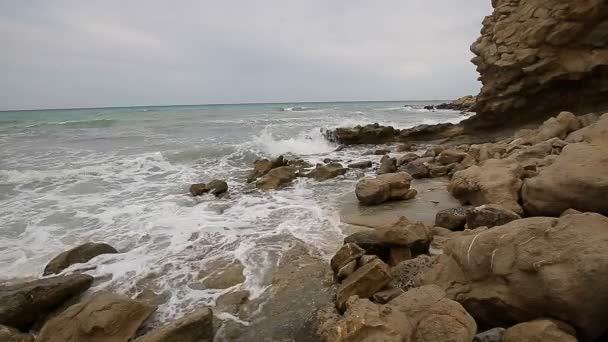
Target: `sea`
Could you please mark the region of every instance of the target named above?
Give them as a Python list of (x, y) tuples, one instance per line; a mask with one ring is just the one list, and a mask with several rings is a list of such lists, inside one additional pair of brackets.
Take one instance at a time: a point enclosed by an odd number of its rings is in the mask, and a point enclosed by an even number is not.
[[(243, 267), (243, 281), (235, 287), (248, 290), (251, 298), (261, 297), (270, 288), (273, 271), (290, 245), (286, 242), (297, 238), (328, 260), (343, 238), (338, 208), (340, 199), (353, 191), (360, 173), (352, 172), (324, 183), (300, 177), (284, 190), (261, 192), (245, 180), (256, 158), (280, 156), (304, 159), (313, 165), (329, 158), (344, 163), (381, 158), (363, 154), (362, 147), (341, 149), (324, 138), (321, 130), (372, 123), (402, 128), (418, 125), (461, 121), (466, 116), (456, 111), (429, 111), (422, 107), (445, 101), (396, 102), (355, 102), (210, 105), (8, 111), (0, 112), (0, 281), (39, 278), (49, 260), (63, 251), (86, 242), (106, 242), (121, 253), (101, 255), (86, 264), (75, 264), (63, 273), (82, 272), (96, 276), (95, 289), (106, 289), (136, 297), (151, 283), (155, 292), (167, 295), (157, 311), (162, 320), (172, 318), (197, 305), (212, 305), (219, 295), (235, 289), (212, 289), (193, 285), (219, 260), (226, 262), (238, 261)], [(192, 183), (207, 182), (213, 179), (227, 180), (230, 193), (218, 199), (211, 195), (192, 197), (188, 190)]]

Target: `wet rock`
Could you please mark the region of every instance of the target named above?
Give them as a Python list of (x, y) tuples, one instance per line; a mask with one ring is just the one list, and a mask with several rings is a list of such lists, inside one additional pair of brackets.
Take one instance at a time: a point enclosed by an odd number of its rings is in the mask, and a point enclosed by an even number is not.
[(414, 153), (408, 153), (404, 155), (397, 160), (397, 166), (401, 166), (408, 163), (420, 158), (420, 157), (418, 154)]
[(336, 276), (340, 280), (341, 280), (346, 278), (355, 272), (358, 263), (357, 260), (353, 260), (348, 263), (339, 269)]
[(371, 255), (375, 255), (385, 261), (389, 261), (390, 251), (390, 246), (380, 240), (377, 231), (373, 229), (368, 229), (359, 231), (348, 236), (343, 240), (345, 244), (349, 243), (353, 243), (365, 250), (365, 254)]
[(429, 176), (433, 178), (442, 177), (448, 175), (449, 171), (449, 167), (442, 165), (437, 165), (432, 164), (428, 165), (429, 175)]
[(516, 162), (506, 160), (490, 159), (477, 166), (473, 166), (461, 171), (456, 172), (450, 182), (447, 190), (463, 204), (469, 204), (477, 206), (485, 204), (498, 204), (519, 214), (524, 213), (519, 204), (519, 194), (522, 184), (521, 177), (523, 173), (522, 167)]
[(7, 342), (34, 342), (34, 336), (30, 334), (26, 334), (22, 333), (16, 329), (6, 326), (0, 325), (0, 341)]
[(361, 161), (363, 162), (359, 162), (348, 164), (348, 168), (359, 169), (364, 169), (371, 168), (372, 166), (372, 162), (370, 161)]
[(413, 259), (404, 261), (403, 261), (391, 269), (391, 274), (392, 278), (391, 285), (406, 291), (419, 286), (417, 279), (419, 275), (431, 269), (435, 262), (435, 258), (427, 255), (421, 255)]
[(357, 259), (365, 254), (365, 250), (353, 243), (346, 243), (340, 248), (332, 258), (330, 263), (332, 270), (336, 273), (343, 267), (352, 261)]
[(222, 180), (212, 180), (207, 186), (210, 190), (213, 195), (218, 196), (228, 191), (228, 186), (226, 182)]
[(243, 274), (244, 267), (240, 261), (236, 260), (232, 263), (222, 268), (214, 267), (199, 273), (199, 278), (203, 278), (202, 283), (207, 289), (224, 289), (232, 287), (245, 281), (245, 278)]
[(404, 144), (399, 144), (396, 149), (396, 152), (408, 152), (413, 151), (416, 149), (416, 145), (412, 143), (402, 143)]
[(37, 321), (53, 311), (70, 299), (81, 294), (89, 288), (93, 282), (93, 277), (82, 274), (60, 276), (0, 287), (0, 324), (16, 328), (23, 331), (27, 330)]
[(206, 193), (210, 191), (210, 190), (205, 183), (198, 183), (196, 184), (192, 184), (189, 189), (189, 193), (190, 192), (192, 196), (201, 196)]
[(502, 328), (498, 327), (499, 328), (493, 328), (489, 330), (482, 332), (474, 336), (473, 342), (503, 342), (503, 338), (505, 330), (506, 329)]
[(467, 211), (471, 209), (471, 207), (457, 207), (439, 211), (436, 215), (435, 221), (435, 225), (441, 227), (456, 231), (459, 230), (463, 230), (466, 223), (466, 215)]
[(371, 205), (380, 204), (390, 200), (405, 200), (413, 198), (415, 195), (410, 191), (411, 177), (410, 175), (404, 172), (381, 175), (373, 179), (366, 178), (361, 180), (357, 183), (355, 193), (360, 203), (366, 205)]
[(346, 301), (352, 296), (357, 296), (361, 298), (370, 298), (373, 294), (377, 292), (390, 282), (391, 278), (389, 268), (385, 263), (378, 259), (376, 259), (364, 265), (358, 269), (342, 282), (342, 283), (338, 288), (336, 294), (336, 305), (338, 309), (343, 310), (345, 309)]
[(211, 309), (204, 307), (196, 310), (173, 322), (167, 324), (150, 332), (143, 336), (136, 339), (135, 342), (198, 342), (213, 341), (213, 314)]
[(429, 176), (429, 168), (423, 163), (419, 163), (421, 162), (414, 161), (401, 166), (400, 170), (404, 171), (411, 175), (413, 178), (418, 179), (425, 178)]
[(507, 329), (504, 333), (503, 342), (535, 342), (539, 341), (566, 342), (577, 342), (576, 333), (570, 326), (562, 322), (545, 319), (522, 323), (521, 323)]
[(296, 178), (296, 169), (290, 166), (285, 166), (272, 169), (262, 177), (256, 181), (256, 188), (263, 190), (277, 190), (283, 187), (292, 181)]
[(389, 288), (380, 291), (376, 293), (372, 296), (373, 302), (381, 304), (385, 304), (389, 302), (393, 299), (404, 293), (403, 289), (397, 288)]
[(216, 311), (227, 312), (234, 315), (238, 317), (242, 306), (248, 302), (250, 294), (250, 292), (246, 290), (238, 290), (223, 294), (217, 298), (215, 308)]
[(321, 327), (321, 333), (322, 339), (329, 342), (346, 341), (410, 341), (414, 342), (433, 341), (444, 341), (467, 342), (472, 340), (476, 330), (475, 322), (460, 304), (447, 298), (444, 292), (436, 286), (430, 285), (408, 291), (396, 297), (386, 304), (375, 304), (368, 300), (354, 297), (348, 303), (344, 316), (329, 321)]
[(326, 136), (329, 140), (343, 145), (364, 144), (383, 144), (392, 142), (395, 137), (395, 129), (390, 126), (381, 126), (376, 123), (364, 126), (357, 126), (353, 128), (336, 128), (335, 130), (327, 132)]
[(264, 159), (259, 159), (254, 162), (254, 169), (250, 173), (247, 179), (247, 182), (250, 183), (263, 176), (267, 174), (271, 170), (278, 167), (287, 166), (287, 162), (282, 155), (272, 160)]
[(396, 158), (383, 158), (381, 161), (380, 166), (377, 172), (378, 175), (388, 174), (389, 173), (393, 173), (397, 171), (397, 162)]
[(383, 156), (389, 154), (391, 151), (388, 149), (377, 149), (372, 152), (373, 155), (381, 155)]
[(57, 274), (74, 264), (81, 263), (85, 263), (97, 256), (103, 254), (108, 254), (119, 253), (116, 249), (109, 245), (104, 243), (97, 243), (89, 242), (71, 249), (60, 254), (51, 260), (44, 270), (43, 275)]
[(427, 251), (432, 237), (430, 229), (420, 222), (411, 222), (405, 217), (401, 217), (397, 222), (379, 226), (375, 228), (378, 234), (379, 240), (387, 244), (402, 246), (410, 248), (415, 253), (423, 253)]
[(490, 204), (477, 207), (471, 209), (466, 212), (467, 229), (473, 229), (484, 226), (490, 228), (496, 226), (500, 226), (515, 220), (521, 219), (520, 215), (499, 205)]
[(460, 163), (468, 154), (465, 152), (460, 151), (455, 149), (448, 149), (443, 151), (438, 155), (436, 159), (440, 164), (444, 165), (448, 165), (454, 163)]
[(505, 225), (481, 231), (475, 234), (456, 236), (445, 245), (444, 251), (431, 271), (423, 273), (422, 284), (436, 284), (444, 288), (451, 298), (457, 299), (482, 326), (506, 326), (550, 316), (561, 320), (575, 327), (583, 340), (593, 340), (605, 334), (607, 327), (603, 318), (608, 314), (608, 289), (605, 285), (608, 281), (608, 246), (608, 218), (598, 214), (586, 213), (559, 218), (535, 217), (513, 221)]
[(314, 169), (305, 176), (311, 178), (312, 178), (318, 181), (322, 181), (334, 178), (338, 176), (343, 175), (347, 172), (347, 168), (343, 168), (342, 164), (336, 162), (332, 162), (325, 165), (317, 165), (315, 169)]
[(36, 340), (38, 342), (70, 342), (93, 341), (127, 341), (133, 337), (143, 322), (155, 311), (154, 307), (137, 302), (126, 297), (105, 292), (97, 292), (89, 298), (77, 304), (71, 306), (45, 323)]

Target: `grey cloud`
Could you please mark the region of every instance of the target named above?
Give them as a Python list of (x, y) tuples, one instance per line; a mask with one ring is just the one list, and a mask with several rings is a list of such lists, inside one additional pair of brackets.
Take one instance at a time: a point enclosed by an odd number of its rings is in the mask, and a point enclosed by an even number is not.
[(477, 36), (483, 17), (490, 13), (490, 0), (425, 0), (346, 1), (340, 0), (280, 1), (276, 0), (256, 1), (235, 0), (219, 1), (50, 1), (17, 2), (0, 0), (0, 42), (3, 52), (0, 56), (0, 109), (214, 103), (303, 101), (418, 99), (445, 99), (476, 92), (479, 87), (468, 47)]

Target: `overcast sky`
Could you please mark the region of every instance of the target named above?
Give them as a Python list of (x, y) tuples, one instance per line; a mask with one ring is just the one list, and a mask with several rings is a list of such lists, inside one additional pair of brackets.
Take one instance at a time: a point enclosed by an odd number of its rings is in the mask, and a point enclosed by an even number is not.
[(479, 34), (483, 17), (491, 12), (491, 0), (264, 0), (100, 1), (26, 1), (0, 0), (0, 109), (58, 108), (143, 105), (307, 101), (447, 99), (478, 92), (479, 86), (469, 47)]

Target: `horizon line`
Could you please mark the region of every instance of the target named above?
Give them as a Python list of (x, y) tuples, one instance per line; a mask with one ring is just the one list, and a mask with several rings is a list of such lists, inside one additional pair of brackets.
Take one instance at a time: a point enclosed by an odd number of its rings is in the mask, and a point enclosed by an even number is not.
[(107, 109), (130, 108), (140, 108), (145, 107), (149, 108), (160, 107), (177, 107), (200, 106), (210, 106), (233, 105), (257, 105), (280, 104), (299, 104), (322, 103), (341, 103), (364, 102), (429, 102), (452, 101), (447, 99), (431, 99), (429, 100), (355, 100), (333, 101), (296, 101), (274, 102), (248, 102), (226, 103), (216, 103), (194, 104), (176, 104), (154, 105), (140, 105), (118, 106), (85, 107), (48, 108), (22, 109), (4, 109), (0, 110), (0, 113), (5, 112), (17, 112), (40, 111), (76, 110), (89, 109)]

